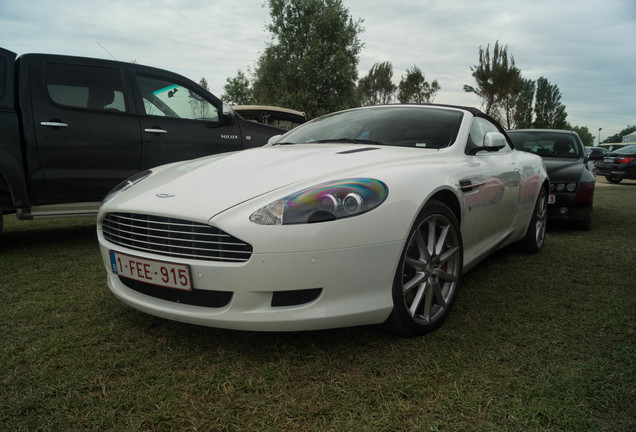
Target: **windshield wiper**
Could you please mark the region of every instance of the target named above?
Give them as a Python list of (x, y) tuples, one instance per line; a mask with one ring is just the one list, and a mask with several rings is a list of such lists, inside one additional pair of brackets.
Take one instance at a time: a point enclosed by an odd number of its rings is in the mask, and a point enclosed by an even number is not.
[(355, 139), (343, 137), (344, 138), (340, 138), (324, 139), (311, 141), (310, 143), (333, 143), (342, 142), (358, 144), (373, 144), (384, 145), (384, 143), (376, 141), (363, 139)]

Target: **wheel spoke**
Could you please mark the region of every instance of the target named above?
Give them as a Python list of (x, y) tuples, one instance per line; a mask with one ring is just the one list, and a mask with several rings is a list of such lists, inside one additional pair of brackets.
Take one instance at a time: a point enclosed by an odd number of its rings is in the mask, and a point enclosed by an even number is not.
[(403, 284), (403, 294), (405, 295), (411, 291), (412, 289), (420, 284), (425, 280), (426, 276), (424, 273), (418, 272), (410, 279), (410, 280)]
[(449, 259), (456, 255), (459, 250), (459, 248), (455, 246), (450, 248), (443, 253), (440, 257), (440, 263), (444, 264), (448, 262)]
[(419, 288), (412, 303), (409, 308), (409, 313), (411, 317), (415, 317), (419, 308), (421, 302), (427, 290), (427, 283), (423, 283), (419, 285)]
[(433, 271), (433, 274), (443, 281), (452, 282), (456, 282), (457, 280), (457, 276), (453, 274), (447, 272), (441, 269), (437, 269)]
[(443, 248), (444, 248), (446, 243), (446, 239), (450, 225), (446, 225), (441, 228), (441, 231), (435, 246), (435, 255), (438, 256), (442, 253)]
[(447, 305), (446, 300), (443, 295), (441, 284), (437, 280), (433, 285), (433, 289), (436, 301), (436, 304), (441, 308), (445, 308)]

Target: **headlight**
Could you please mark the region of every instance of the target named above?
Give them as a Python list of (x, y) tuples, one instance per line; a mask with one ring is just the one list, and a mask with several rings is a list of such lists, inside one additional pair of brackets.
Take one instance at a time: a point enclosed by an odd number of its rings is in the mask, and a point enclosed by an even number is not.
[(349, 179), (329, 182), (307, 188), (273, 202), (259, 209), (250, 215), (250, 220), (256, 224), (265, 225), (282, 225), (324, 222), (358, 215), (368, 211), (380, 205), (386, 198), (388, 194), (388, 188), (384, 183), (378, 180), (366, 178)]
[(134, 175), (125, 180), (113, 188), (106, 196), (103, 200), (101, 204), (102, 205), (111, 200), (120, 194), (146, 178), (152, 174), (152, 170), (147, 170)]

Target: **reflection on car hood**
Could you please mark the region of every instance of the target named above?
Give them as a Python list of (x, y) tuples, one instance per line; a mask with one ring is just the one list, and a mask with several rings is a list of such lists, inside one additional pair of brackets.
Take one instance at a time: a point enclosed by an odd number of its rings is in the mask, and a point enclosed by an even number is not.
[(582, 159), (578, 159), (574, 160), (561, 158), (557, 159), (551, 158), (543, 158), (549, 178), (551, 182), (565, 182), (567, 181), (578, 182), (580, 178), (582, 169), (585, 169)]
[(112, 205), (126, 211), (140, 211), (158, 214), (177, 214), (179, 208), (185, 212), (196, 207), (196, 218), (211, 217), (229, 208), (269, 192), (297, 183), (299, 189), (329, 180), (354, 177), (362, 168), (393, 159), (412, 158), (414, 153), (424, 155), (438, 152), (431, 149), (418, 149), (340, 144), (316, 144), (263, 147), (173, 164), (155, 169), (156, 174), (135, 186), (112, 201)]

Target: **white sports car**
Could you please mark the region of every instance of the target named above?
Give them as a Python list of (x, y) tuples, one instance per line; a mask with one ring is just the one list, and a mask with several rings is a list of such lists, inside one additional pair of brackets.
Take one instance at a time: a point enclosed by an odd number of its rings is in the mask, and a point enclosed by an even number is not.
[(122, 302), (147, 313), (174, 320), (221, 328), (267, 331), (298, 331), (383, 323), (402, 334), (421, 334), (437, 328), (448, 314), (458, 290), (462, 274), (495, 250), (518, 241), (530, 252), (538, 252), (544, 244), (548, 179), (541, 157), (514, 150), (502, 127), (477, 109), (437, 105), (392, 105), (353, 109), (324, 116), (292, 130), (263, 147), (171, 164), (138, 174), (115, 188), (103, 202), (98, 217), (98, 237), (110, 289)]

